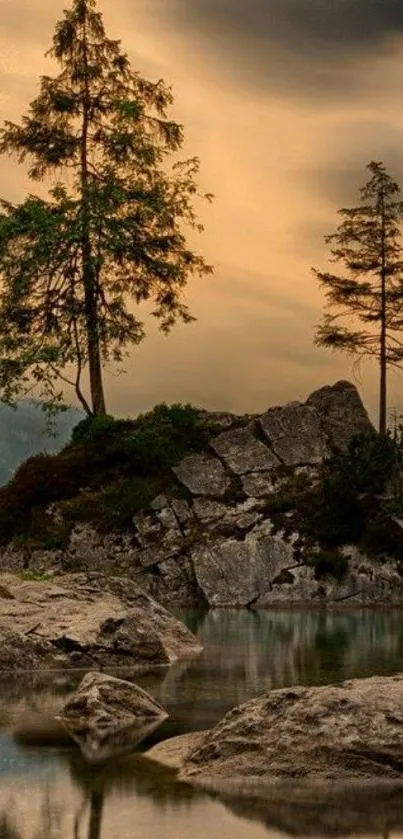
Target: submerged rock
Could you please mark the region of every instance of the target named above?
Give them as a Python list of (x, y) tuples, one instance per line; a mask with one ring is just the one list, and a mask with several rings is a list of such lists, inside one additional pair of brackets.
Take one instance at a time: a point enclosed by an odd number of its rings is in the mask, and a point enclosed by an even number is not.
[(403, 676), (354, 680), (335, 685), (320, 687), (296, 687), (272, 691), (233, 709), (206, 736), (202, 743), (185, 758), (179, 777), (202, 783), (207, 780), (246, 778), (263, 780), (274, 785), (286, 782), (294, 784), (323, 783), (331, 785), (338, 783), (396, 782), (402, 780), (403, 760)]
[(73, 667), (122, 666), (166, 665), (180, 657), (200, 653), (201, 647), (188, 629), (130, 580), (93, 573), (64, 575), (56, 581), (29, 581), (7, 575), (4, 580), (14, 599), (0, 599), (0, 670), (60, 669)]
[(146, 692), (134, 684), (102, 673), (92, 672), (85, 676), (78, 688), (65, 705), (59, 718), (67, 730), (79, 745), (86, 760), (93, 763), (104, 760), (123, 750), (134, 748), (140, 741), (158, 727), (168, 716), (164, 709)]

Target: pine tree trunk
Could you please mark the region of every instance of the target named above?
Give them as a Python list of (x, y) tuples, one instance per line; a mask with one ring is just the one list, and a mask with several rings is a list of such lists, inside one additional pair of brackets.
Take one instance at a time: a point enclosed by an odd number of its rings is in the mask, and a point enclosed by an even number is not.
[(379, 409), (379, 434), (386, 434), (387, 428), (387, 371), (386, 348), (386, 325), (384, 319), (381, 325), (381, 337), (380, 360), (380, 386)]
[(387, 301), (386, 278), (386, 235), (385, 214), (384, 197), (381, 193), (382, 232), (382, 240), (381, 244), (382, 250), (381, 279), (381, 304), (380, 319), (381, 323), (380, 342), (380, 381), (379, 404), (379, 434), (386, 434), (387, 428), (387, 341), (386, 327), (387, 317)]
[(84, 47), (83, 51), (84, 73), (83, 108), (81, 147), (81, 190), (82, 212), (82, 234), (81, 244), (82, 266), (82, 276), (84, 287), (86, 331), (91, 399), (92, 411), (94, 415), (106, 415), (106, 410), (103, 383), (98, 324), (97, 282), (94, 272), (91, 249), (90, 228), (90, 218), (88, 194), (88, 144), (89, 122), (90, 96), (88, 81), (88, 68), (86, 44), (86, 25), (84, 20)]
[(89, 373), (92, 411), (93, 415), (106, 415), (106, 410), (103, 386), (102, 369), (100, 353), (98, 330), (98, 320), (96, 290), (94, 287), (93, 275), (91, 263), (83, 264), (83, 277), (85, 293), (85, 308)]

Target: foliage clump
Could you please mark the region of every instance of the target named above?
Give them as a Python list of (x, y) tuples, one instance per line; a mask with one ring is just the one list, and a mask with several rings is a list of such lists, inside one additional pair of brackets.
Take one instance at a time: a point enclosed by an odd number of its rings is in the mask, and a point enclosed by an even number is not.
[(333, 576), (338, 582), (342, 582), (348, 573), (349, 565), (348, 558), (342, 554), (340, 550), (336, 549), (332, 550), (319, 550), (311, 553), (306, 556), (305, 561), (314, 568), (315, 575), (315, 579), (319, 580), (328, 575)]
[[(0, 545), (16, 537), (26, 537), (50, 548), (64, 544), (75, 521), (90, 521), (107, 529), (126, 525), (138, 510), (150, 503), (153, 497), (173, 484), (171, 468), (189, 452), (200, 450), (207, 442), (206, 434), (196, 409), (189, 405), (176, 404), (171, 406), (162, 404), (133, 420), (115, 420), (111, 417), (90, 417), (80, 422), (73, 431), (71, 442), (57, 455), (38, 454), (21, 464), (9, 484), (0, 488)], [(63, 519), (58, 521), (48, 508), (56, 502)]]
[[(190, 245), (187, 237), (203, 230), (193, 205), (196, 198), (212, 199), (211, 192), (201, 196), (198, 188), (199, 158), (178, 159), (184, 142), (183, 127), (169, 116), (173, 101), (172, 90), (162, 79), (150, 82), (133, 69), (119, 41), (108, 38), (96, 0), (74, 0), (56, 26), (49, 55), (57, 69), (56, 76), (42, 75), (38, 92), (19, 124), (7, 120), (0, 130), (0, 151), (30, 165), (27, 172), (32, 181), (43, 183), (51, 176), (53, 184), (46, 199), (30, 193), (20, 205), (0, 198), (0, 270), (3, 288), (0, 303), (0, 390), (3, 401), (15, 402), (35, 385), (41, 402), (51, 412), (63, 404), (65, 385), (69, 383), (87, 414), (106, 415), (103, 377), (106, 366), (121, 363), (133, 347), (145, 338), (144, 324), (136, 314), (136, 305), (147, 303), (162, 332), (168, 333), (177, 321), (188, 323), (194, 320), (182, 296), (189, 279), (210, 275), (213, 269)], [(86, 394), (82, 378), (88, 379), (90, 392)]]
[(367, 167), (371, 176), (367, 184), (360, 190), (361, 200), (357, 207), (338, 210), (342, 220), (335, 233), (325, 237), (325, 241), (331, 245), (331, 262), (343, 263), (344, 272), (342, 276), (326, 271), (312, 269), (325, 293), (327, 312), (322, 323), (317, 330), (315, 340), (317, 345), (343, 351), (351, 355), (357, 360), (368, 357), (376, 359), (379, 369), (379, 432), (385, 435), (387, 430), (387, 372), (390, 365), (400, 367), (403, 357), (403, 350), (401, 341), (402, 317), (402, 285), (401, 280), (403, 265), (402, 234), (403, 204), (399, 186), (388, 174), (382, 163), (372, 161)]

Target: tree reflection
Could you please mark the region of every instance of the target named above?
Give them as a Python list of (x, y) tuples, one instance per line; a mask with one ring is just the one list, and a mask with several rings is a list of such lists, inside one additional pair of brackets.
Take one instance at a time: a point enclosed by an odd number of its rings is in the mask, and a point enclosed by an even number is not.
[(25, 839), (22, 835), (9, 820), (8, 816), (1, 814), (0, 819), (0, 839)]

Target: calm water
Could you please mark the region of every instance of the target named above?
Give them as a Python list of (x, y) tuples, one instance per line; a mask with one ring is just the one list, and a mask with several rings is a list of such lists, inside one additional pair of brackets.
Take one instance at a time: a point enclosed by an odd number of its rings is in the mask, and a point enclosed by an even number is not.
[[(241, 809), (233, 802), (225, 803), (175, 782), (175, 773), (152, 764), (139, 754), (117, 759), (106, 767), (88, 770), (76, 749), (65, 746), (24, 746), (16, 742), (10, 731), (32, 712), (57, 713), (68, 692), (80, 681), (81, 675), (49, 677), (40, 674), (16, 680), (5, 679), (0, 686), (0, 720), (2, 727), (0, 751), (0, 839), (170, 839), (268, 839), (295, 832), (296, 814), (267, 815), (256, 801)], [(181, 615), (202, 640), (205, 650), (198, 658), (152, 674), (136, 675), (135, 680), (158, 698), (170, 714), (170, 720), (155, 733), (150, 743), (176, 734), (210, 727), (231, 707), (263, 691), (293, 684), (320, 684), (376, 674), (391, 674), (403, 671), (403, 613), (399, 611), (362, 610), (341, 612), (281, 611), (257, 613), (233, 610)], [(300, 811), (299, 833), (315, 835), (341, 833), (330, 803), (318, 820)], [(390, 827), (400, 827), (399, 819), (389, 822), (375, 818), (369, 825), (358, 822), (354, 832), (387, 836)], [(385, 809), (390, 815), (394, 805), (389, 802)]]

